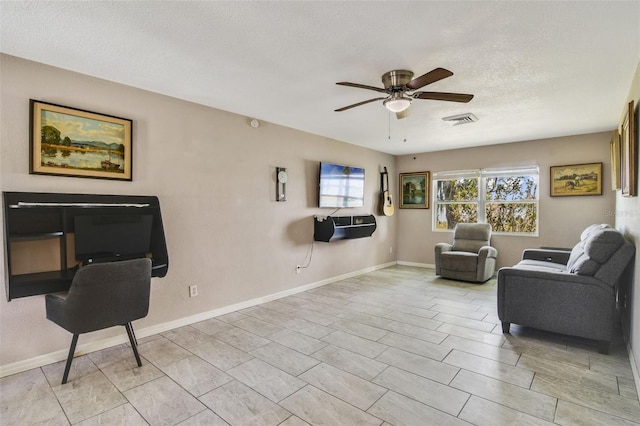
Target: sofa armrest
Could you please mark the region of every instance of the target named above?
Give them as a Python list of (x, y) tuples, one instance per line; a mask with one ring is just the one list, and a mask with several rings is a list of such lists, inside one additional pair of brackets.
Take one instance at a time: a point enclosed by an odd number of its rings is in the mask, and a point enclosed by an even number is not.
[(451, 251), (452, 249), (452, 244), (446, 243), (437, 243), (435, 246), (435, 263), (436, 275), (440, 275), (441, 271), (441, 260), (440, 255), (445, 252)]
[(522, 260), (533, 260), (549, 262), (566, 265), (570, 257), (571, 251), (558, 250), (546, 249), (527, 249), (523, 251)]

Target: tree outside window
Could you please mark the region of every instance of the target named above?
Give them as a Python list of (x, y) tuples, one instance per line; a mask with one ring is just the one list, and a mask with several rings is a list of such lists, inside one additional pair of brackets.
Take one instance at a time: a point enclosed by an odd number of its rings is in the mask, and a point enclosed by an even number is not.
[(434, 203), (436, 211), (436, 229), (453, 229), (457, 223), (473, 223), (478, 221), (478, 210), (479, 198), (478, 187), (479, 177), (460, 177), (437, 180), (435, 189), (436, 199)]
[(504, 170), (497, 169), (436, 173), (434, 177), (434, 206), (435, 212), (433, 226), (434, 230), (449, 230), (455, 228), (456, 223), (490, 223), (494, 233), (538, 235), (538, 167)]

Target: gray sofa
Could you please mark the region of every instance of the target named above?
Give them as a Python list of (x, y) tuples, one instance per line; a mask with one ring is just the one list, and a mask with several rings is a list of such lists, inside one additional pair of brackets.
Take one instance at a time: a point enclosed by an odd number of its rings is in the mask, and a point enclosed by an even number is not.
[(525, 250), (521, 260), (516, 266), (501, 268), (498, 272), (498, 314), (504, 333), (508, 333), (513, 323), (558, 333), (582, 337), (597, 340), (599, 353), (608, 353), (616, 319), (616, 297), (618, 280), (633, 257), (635, 249), (619, 231), (605, 224), (590, 225), (583, 231), (580, 241), (571, 251), (535, 249)]
[(435, 247), (435, 264), (436, 274), (446, 278), (480, 283), (484, 283), (494, 275), (497, 255), (497, 251), (494, 247), (490, 246), (491, 228), (490, 224), (476, 223), (458, 223), (454, 229), (452, 244), (444, 243), (438, 243)]

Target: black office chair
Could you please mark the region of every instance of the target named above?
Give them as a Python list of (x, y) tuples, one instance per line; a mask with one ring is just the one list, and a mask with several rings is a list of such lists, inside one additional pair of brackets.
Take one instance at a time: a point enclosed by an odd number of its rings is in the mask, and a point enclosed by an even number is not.
[(78, 269), (67, 294), (47, 294), (46, 299), (46, 314), (47, 318), (73, 334), (72, 340), (61, 384), (66, 384), (79, 335), (85, 333), (120, 325), (125, 326), (138, 366), (142, 366), (137, 347), (137, 343), (131, 322), (146, 316), (149, 308), (151, 269), (151, 260), (146, 258), (88, 265)]

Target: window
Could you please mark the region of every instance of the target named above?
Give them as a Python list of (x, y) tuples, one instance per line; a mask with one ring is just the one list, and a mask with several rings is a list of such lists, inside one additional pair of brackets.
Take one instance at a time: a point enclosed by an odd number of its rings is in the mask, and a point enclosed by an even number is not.
[(433, 231), (453, 229), (457, 223), (490, 223), (494, 233), (538, 235), (538, 180), (539, 172), (537, 167), (528, 167), (515, 169), (491, 169), (443, 172), (434, 174), (433, 179), (434, 208)]
[(440, 230), (453, 229), (458, 222), (467, 223), (473, 223), (478, 222), (479, 190), (479, 171), (465, 171), (461, 172), (441, 173), (434, 174), (434, 205), (435, 213), (434, 230)]

